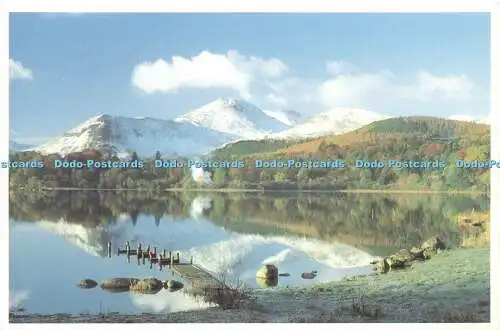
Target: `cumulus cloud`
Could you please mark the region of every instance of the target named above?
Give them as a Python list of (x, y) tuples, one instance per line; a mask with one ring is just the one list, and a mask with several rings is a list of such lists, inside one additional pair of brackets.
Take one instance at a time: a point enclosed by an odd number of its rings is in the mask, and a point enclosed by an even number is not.
[(388, 92), (392, 87), (391, 79), (392, 75), (386, 71), (381, 73), (373, 74), (341, 75), (323, 82), (318, 87), (318, 98), (321, 103), (328, 107), (366, 107), (372, 99), (380, 97)]
[(451, 100), (466, 100), (471, 98), (473, 90), (475, 86), (473, 82), (465, 75), (451, 76), (437, 76), (427, 72), (422, 71), (417, 74), (417, 78), (415, 86), (409, 86), (403, 89), (403, 96), (416, 99), (420, 101), (427, 102), (432, 100), (436, 97), (440, 97)]
[(223, 53), (216, 53), (206, 50), (192, 57), (175, 56), (170, 59), (161, 59), (137, 64), (133, 70), (131, 79), (134, 86), (146, 93), (175, 93), (183, 89), (199, 89), (220, 88), (234, 90), (244, 99), (263, 104), (270, 108), (290, 108), (315, 112), (334, 107), (365, 108), (375, 111), (420, 111), (429, 113), (438, 106), (453, 105), (457, 111), (467, 111), (467, 107), (483, 106), (484, 91), (465, 75), (438, 75), (425, 71), (416, 71), (412, 77), (402, 79), (391, 71), (386, 70), (371, 72), (364, 71), (361, 67), (344, 60), (332, 60), (325, 63), (325, 78), (305, 78), (294, 74), (284, 62), (277, 58), (268, 58), (245, 55), (233, 49)]
[[(317, 96), (319, 101), (326, 107), (344, 106), (353, 107), (369, 107), (375, 104), (379, 104), (388, 99), (393, 101), (400, 100), (408, 100), (420, 102), (449, 101), (461, 101), (470, 99), (476, 86), (467, 76), (463, 75), (451, 76), (438, 76), (424, 71), (418, 72), (413, 80), (408, 83), (398, 81), (395, 75), (388, 71), (384, 71), (373, 73), (364, 73), (362, 72), (344, 74), (340, 74), (321, 83), (317, 89)], [(341, 68), (330, 65), (329, 73), (332, 69), (337, 72), (341, 72)]]
[(339, 61), (331, 61), (327, 62), (326, 67), (328, 73), (333, 76), (337, 76), (343, 74), (349, 74), (354, 73), (358, 71), (358, 68), (354, 65), (348, 62), (341, 60)]
[(33, 75), (32, 70), (23, 66), (23, 65), (20, 61), (16, 61), (12, 59), (9, 59), (9, 78), (12, 80), (33, 80)]
[(277, 58), (264, 59), (259, 57), (241, 55), (236, 51), (231, 50), (224, 54), (220, 54), (204, 51), (191, 58), (184, 58), (176, 55), (168, 62), (162, 59), (151, 62), (144, 62), (135, 66), (132, 75), (132, 84), (147, 93), (164, 92), (176, 92), (183, 88), (227, 88), (235, 90), (245, 99), (251, 99), (250, 89), (252, 82), (279, 78), (288, 71), (287, 66)]

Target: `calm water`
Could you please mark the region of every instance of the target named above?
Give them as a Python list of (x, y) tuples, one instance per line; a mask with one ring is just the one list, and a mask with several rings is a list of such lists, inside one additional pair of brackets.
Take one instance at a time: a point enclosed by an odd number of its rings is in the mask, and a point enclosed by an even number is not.
[[(80, 289), (76, 285), (81, 279), (90, 278), (98, 281), (113, 277), (156, 277), (160, 279), (176, 279), (188, 283), (170, 273), (168, 268), (161, 270), (147, 263), (138, 265), (133, 256), (128, 263), (126, 256), (116, 256), (115, 249), (127, 240), (135, 247), (139, 242), (170, 251), (178, 251), (187, 258), (193, 256), (194, 262), (217, 274), (225, 273), (232, 282), (242, 282), (253, 287), (267, 287), (255, 279), (255, 273), (262, 264), (269, 263), (275, 264), (281, 272), (290, 273), (290, 277), (281, 277), (277, 286), (298, 286), (341, 279), (345, 276), (370, 273), (369, 263), (374, 257), (417, 244), (430, 235), (439, 234), (451, 245), (458, 239), (458, 230), (450, 218), (461, 211), (489, 209), (489, 199), (465, 196), (371, 195), (301, 195), (213, 194), (207, 195), (185, 194), (171, 194), (159, 199), (145, 196), (87, 193), (65, 193), (42, 199), (11, 196), (10, 210), (11, 240), (10, 277), (11, 305), (31, 313), (170, 312), (203, 308), (208, 306), (181, 290), (176, 292), (163, 291), (154, 295), (106, 292), (99, 287), (92, 289)], [(301, 279), (300, 273), (318, 270), (318, 276), (311, 280)], [(107, 242), (112, 242), (114, 256), (107, 257)]]

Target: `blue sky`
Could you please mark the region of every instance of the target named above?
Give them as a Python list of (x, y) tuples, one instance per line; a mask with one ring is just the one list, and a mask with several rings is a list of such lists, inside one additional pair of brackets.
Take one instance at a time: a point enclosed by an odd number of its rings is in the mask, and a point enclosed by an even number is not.
[(490, 57), (489, 14), (344, 14), (333, 14), (10, 14), (10, 122), (13, 140), (25, 143), (36, 143), (57, 135), (91, 117), (102, 113), (136, 117), (145, 116), (168, 119), (199, 107), (221, 96), (244, 99), (265, 110), (287, 109), (310, 115), (337, 107), (363, 108), (388, 115), (469, 115), (477, 117), (487, 116), (489, 111)]

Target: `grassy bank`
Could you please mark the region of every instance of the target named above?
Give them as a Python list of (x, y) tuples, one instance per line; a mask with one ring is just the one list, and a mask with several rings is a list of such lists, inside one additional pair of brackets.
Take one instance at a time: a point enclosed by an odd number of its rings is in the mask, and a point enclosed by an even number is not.
[(490, 322), (490, 284), (489, 247), (479, 248), (460, 248), (443, 252), (428, 261), (416, 263), (406, 270), (389, 272), (387, 274), (350, 279), (302, 288), (285, 288), (273, 290), (256, 290), (252, 301), (244, 307), (232, 310), (222, 310), (218, 308), (211, 308), (207, 310), (166, 314), (144, 314), (132, 315), (112, 314), (71, 316), (67, 315), (11, 315), (10, 322), (111, 322), (141, 323), (194, 322), (202, 323), (215, 322), (382, 322)]

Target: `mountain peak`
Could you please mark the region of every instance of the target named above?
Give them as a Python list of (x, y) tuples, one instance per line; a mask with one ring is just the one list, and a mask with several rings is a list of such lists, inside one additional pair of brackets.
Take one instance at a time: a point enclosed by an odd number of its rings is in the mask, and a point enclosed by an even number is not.
[(222, 97), (197, 109), (175, 118), (174, 121), (188, 123), (198, 126), (202, 126), (212, 130), (227, 134), (233, 135), (239, 138), (250, 139), (260, 138), (270, 133), (280, 132), (284, 130), (288, 127), (278, 120), (268, 115), (261, 109), (245, 101), (227, 98)]
[(152, 118), (143, 118), (139, 119), (120, 116), (113, 116), (104, 114), (93, 117), (53, 139), (39, 146), (36, 150), (44, 154), (57, 153), (64, 155), (73, 152), (77, 152), (87, 149), (95, 149), (114, 154), (130, 154), (134, 152), (141, 156), (152, 156), (156, 151), (160, 151), (162, 155), (168, 155), (179, 154), (185, 156), (191, 156), (198, 155), (229, 141), (234, 137), (191, 124)]

